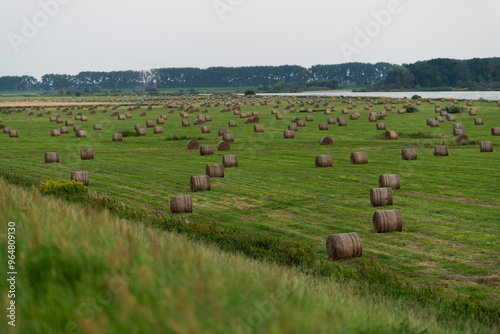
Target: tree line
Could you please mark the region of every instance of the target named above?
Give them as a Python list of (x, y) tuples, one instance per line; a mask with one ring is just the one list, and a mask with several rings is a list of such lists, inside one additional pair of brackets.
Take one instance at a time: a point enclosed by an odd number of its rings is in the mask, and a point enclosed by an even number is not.
[(149, 90), (167, 88), (235, 87), (268, 87), (278, 84), (305, 83), (336, 80), (342, 85), (353, 85), (375, 83), (385, 77), (390, 68), (394, 66), (388, 63), (367, 64), (363, 63), (346, 63), (337, 65), (318, 65), (307, 68), (300, 66), (285, 65), (281, 66), (224, 67), (213, 67), (205, 69), (195, 68), (163, 68), (146, 71), (82, 72), (76, 75), (56, 74), (46, 74), (39, 80), (31, 76), (8, 76), (0, 77), (0, 91), (58, 90), (63, 89), (82, 90), (89, 91), (131, 89), (144, 89)]

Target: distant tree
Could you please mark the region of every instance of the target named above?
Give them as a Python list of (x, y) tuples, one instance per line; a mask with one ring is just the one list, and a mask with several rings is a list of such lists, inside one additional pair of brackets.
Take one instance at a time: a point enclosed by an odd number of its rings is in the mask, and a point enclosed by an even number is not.
[(59, 89), (58, 91), (58, 95), (61, 96), (65, 95), (64, 94), (64, 89)]
[(67, 96), (71, 96), (73, 93), (74, 92), (70, 89), (68, 89), (67, 88), (66, 93)]
[(256, 95), (255, 91), (253, 90), (246, 90), (244, 94), (246, 96), (252, 95)]

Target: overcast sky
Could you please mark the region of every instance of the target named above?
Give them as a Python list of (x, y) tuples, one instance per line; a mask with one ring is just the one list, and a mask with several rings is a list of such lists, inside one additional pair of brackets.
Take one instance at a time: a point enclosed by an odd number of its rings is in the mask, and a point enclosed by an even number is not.
[(500, 45), (498, 41), (500, 0), (258, 0), (28, 0), (2, 0), (0, 7), (0, 75), (32, 75), (38, 78), (47, 73), (74, 74), (84, 71), (143, 70), (166, 67), (190, 67), (280, 65), (286, 64), (308, 66), (319, 64), (336, 64), (354, 61), (375, 63), (381, 61), (399, 64), (442, 57), (463, 59), (500, 56)]

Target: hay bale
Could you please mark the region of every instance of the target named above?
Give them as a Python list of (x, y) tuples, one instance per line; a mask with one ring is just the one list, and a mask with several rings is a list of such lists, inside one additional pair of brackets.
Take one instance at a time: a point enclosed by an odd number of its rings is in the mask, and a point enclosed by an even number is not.
[(224, 176), (224, 166), (221, 164), (208, 164), (206, 167), (206, 175), (210, 177), (218, 177), (223, 178)]
[(187, 144), (187, 148), (191, 150), (195, 149), (199, 149), (199, 143), (196, 139), (192, 139), (190, 140), (189, 140)]
[(451, 114), (447, 114), (446, 116), (446, 120), (452, 122), (456, 121), (456, 117), (455, 116)]
[(249, 118), (251, 119), (246, 119), (244, 123), (247, 124), (252, 124), (253, 123), (253, 119)]
[(163, 128), (161, 127), (154, 127), (153, 130), (154, 134), (163, 134)]
[(300, 121), (300, 118), (299, 117), (296, 117), (292, 118), (291, 122), (298, 123), (296, 122)]
[(385, 118), (386, 116), (381, 114), (377, 116), (377, 120), (385, 120)]
[(299, 120), (296, 125), (298, 126), (296, 127), (304, 127), (306, 126), (306, 122), (303, 120)]
[(322, 137), (320, 140), (320, 145), (332, 145), (333, 143), (333, 139), (329, 137)]
[(386, 124), (384, 123), (377, 123), (376, 126), (377, 130), (386, 130)]
[(498, 128), (492, 128), (491, 131), (491, 135), (494, 136), (500, 136), (500, 127), (496, 127)]
[(209, 191), (211, 190), (211, 186), (210, 177), (207, 175), (202, 175), (200, 176), (192, 176), (190, 180), (190, 188), (192, 192), (203, 191)]
[(158, 125), (165, 124), (165, 119), (163, 118), (157, 118), (156, 122)]
[(254, 125), (254, 132), (264, 132), (264, 125), (262, 124), (258, 124)]
[(147, 135), (147, 129), (145, 128), (140, 128), (136, 130), (136, 133), (141, 136), (143, 136)]
[(153, 128), (155, 126), (155, 122), (153, 121), (146, 121), (146, 127), (149, 128)]
[(9, 134), (12, 129), (11, 127), (4, 127), (3, 130), (4, 134)]
[(201, 146), (200, 147), (200, 154), (201, 156), (208, 155), (213, 155), (214, 153), (214, 147), (211, 145), (203, 145)]
[(222, 128), (218, 130), (218, 136), (223, 136), (224, 134), (228, 134), (229, 132), (229, 130), (224, 128)]
[(145, 117), (146, 115), (146, 113), (145, 112), (141, 112), (139, 116), (141, 117)]
[(469, 141), (469, 137), (467, 135), (463, 134), (456, 137), (455, 142), (458, 143), (463, 143), (467, 141)]
[(366, 152), (353, 152), (350, 157), (351, 163), (352, 164), (367, 164), (368, 162), (368, 160)]
[(99, 124), (94, 124), (93, 126), (93, 130), (99, 131), (102, 130), (102, 126)]
[(326, 247), (327, 253), (329, 258), (333, 260), (338, 260), (348, 258), (362, 257), (362, 243), (360, 238), (358, 234), (353, 232), (354, 233), (347, 233), (341, 234), (331, 235), (327, 238)]
[(223, 162), (223, 166), (226, 167), (238, 167), (238, 159), (237, 155), (224, 155), (222, 160)]
[(298, 126), (295, 124), (290, 125), (288, 126), (288, 130), (293, 131), (298, 131)]
[(395, 131), (386, 131), (385, 134), (385, 139), (390, 140), (394, 140), (398, 139), (398, 133)]
[(86, 116), (81, 116), (81, 121), (88, 121), (88, 117)]
[(192, 213), (193, 211), (193, 206), (191, 196), (171, 196), (170, 201), (170, 209), (172, 214), (179, 213)]
[(315, 161), (315, 166), (318, 167), (331, 167), (333, 166), (332, 157), (329, 155), (317, 155)]
[(370, 194), (370, 200), (372, 207), (384, 206), (393, 205), (393, 195), (392, 188), (386, 187), (382, 187), (384, 188), (375, 188), (371, 189)]
[(189, 127), (190, 125), (190, 121), (182, 121), (182, 127)]
[(77, 130), (75, 134), (77, 138), (83, 138), (87, 137), (87, 135), (86, 131), (82, 130)]
[(377, 116), (369, 116), (369, 122), (377, 122)]
[(55, 152), (46, 152), (45, 155), (45, 163), (59, 163), (59, 154)]
[(391, 174), (384, 174), (379, 176), (379, 188), (383, 188), (400, 189), (400, 180), (399, 175)]
[(474, 124), (477, 125), (484, 125), (484, 120), (479, 118), (476, 118)]
[(445, 122), (444, 121), (443, 117), (439, 116), (434, 118), (436, 119), (435, 120), (441, 123), (441, 122)]
[(117, 141), (121, 141), (119, 142), (123, 141), (123, 137), (121, 133), (116, 133), (118, 134), (113, 134), (112, 137), (112, 141), (116, 142)]
[(417, 160), (417, 152), (415, 148), (403, 148), (401, 153), (402, 159), (403, 160)]
[(237, 127), (237, 122), (235, 121), (229, 121), (228, 124), (229, 127)]
[(54, 130), (56, 129), (52, 130), (51, 131), (51, 135), (52, 137), (56, 137), (61, 135), (61, 131), (59, 130)]
[(195, 124), (193, 125), (202, 125), (204, 122), (200, 119), (195, 119), (193, 123)]
[(226, 133), (228, 134), (224, 134), (222, 139), (227, 142), (234, 142), (234, 134)]
[(223, 140), (223, 141), (218, 142), (217, 146), (217, 150), (220, 151), (230, 151), (230, 143), (228, 142)]
[(141, 128), (143, 128), (142, 124), (135, 124), (134, 126), (134, 130), (136, 130), (136, 131)]
[(338, 124), (338, 126), (347, 126), (347, 121), (345, 119), (341, 118), (340, 120), (338, 119), (337, 118)]
[(434, 156), (449, 156), (449, 151), (448, 146), (436, 146), (434, 152)]
[(284, 118), (284, 116), (280, 114), (278, 114), (275, 116), (276, 120), (283, 120)]
[(260, 120), (259, 117), (255, 116), (253, 118), (252, 116), (252, 121), (253, 123), (257, 123), (261, 121)]
[(166, 114), (161, 115), (159, 116), (165, 120), (169, 119), (168, 118), (168, 115)]
[(319, 125), (319, 129), (320, 131), (324, 131), (328, 130), (328, 124), (324, 123), (320, 123)]
[(354, 113), (350, 115), (350, 120), (358, 120), (360, 116), (360, 114), (358, 113)]
[(428, 124), (431, 128), (435, 127), (439, 127), (440, 125), (439, 121), (435, 120), (428, 120)]
[(374, 213), (373, 220), (374, 228), (376, 233), (384, 233), (396, 231), (402, 231), (403, 227), (402, 218), (400, 211), (396, 209), (396, 210), (379, 211)]
[(292, 130), (288, 130), (284, 131), (284, 138), (287, 139), (293, 139), (294, 137), (294, 131)]
[(315, 118), (311, 115), (307, 115), (306, 117), (306, 121), (309, 122), (313, 121), (314, 119)]
[(94, 150), (92, 149), (82, 149), (81, 152), (81, 160), (93, 160), (94, 158)]
[(201, 133), (211, 133), (211, 128), (208, 126), (202, 126), (201, 129)]
[(57, 117), (53, 116), (49, 118), (49, 121), (52, 122), (56, 122), (57, 121)]
[(118, 118), (116, 119), (121, 120), (125, 120), (126, 118), (126, 116), (124, 115), (118, 115)]
[(69, 128), (67, 127), (61, 127), (60, 132), (62, 134), (69, 134)]
[(63, 118), (58, 117), (57, 119), (56, 117), (56, 123), (60, 124), (64, 122)]
[(327, 124), (336, 124), (336, 122), (335, 118), (328, 118), (327, 120)]
[(473, 108), (469, 111), (469, 115), (471, 116), (473, 116), (477, 115), (477, 109)]
[(79, 171), (77, 172), (71, 172), (71, 180), (82, 183), (86, 186), (88, 187), (90, 183), (88, 171)]
[(480, 152), (493, 152), (493, 142), (491, 141), (484, 141), (480, 142)]
[(18, 136), (18, 131), (16, 130), (11, 129), (9, 132), (9, 137), (12, 138), (18, 138), (19, 134)]

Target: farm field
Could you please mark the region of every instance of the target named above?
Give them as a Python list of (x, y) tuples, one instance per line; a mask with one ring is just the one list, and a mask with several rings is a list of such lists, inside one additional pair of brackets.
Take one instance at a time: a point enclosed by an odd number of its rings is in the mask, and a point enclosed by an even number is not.
[[(116, 110), (122, 115), (129, 113), (133, 116), (122, 121), (110, 116), (112, 110), (102, 114), (103, 105), (92, 115), (87, 108), (72, 110), (72, 116), (67, 116), (54, 105), (28, 116), (29, 108), (19, 113), (1, 114), (3, 125), (18, 130), (20, 138), (11, 138), (6, 134), (0, 135), (0, 170), (34, 177), (40, 181), (69, 179), (72, 171), (89, 171), (90, 190), (136, 206), (169, 213), (170, 196), (192, 195), (194, 213), (180, 215), (188, 220), (203, 223), (213, 221), (225, 227), (235, 227), (244, 231), (278, 237), (312, 247), (320, 259), (326, 256), (325, 242), (328, 235), (357, 231), (363, 243), (363, 259), (373, 261), (416, 286), (442, 287), (451, 295), (468, 296), (492, 308), (499, 308), (500, 298), (500, 136), (491, 136), (491, 128), (500, 126), (500, 108), (496, 102), (474, 101), (473, 108), (477, 108), (477, 116), (469, 116), (468, 110), (455, 114), (456, 122), (443, 121), (437, 128), (427, 127), (426, 120), (440, 115), (434, 112), (435, 105), (425, 102), (417, 106), (419, 112), (398, 114), (406, 100), (394, 100), (396, 106), (382, 122), (391, 130), (399, 132), (398, 140), (384, 140), (384, 131), (376, 130), (376, 123), (367, 121), (370, 111), (380, 114), (391, 101), (381, 100), (368, 111), (363, 109), (369, 101), (353, 99), (356, 105), (349, 113), (360, 113), (359, 120), (351, 120), (340, 111), (349, 105), (337, 99), (302, 99), (285, 101), (282, 97), (275, 108), (276, 97), (261, 106), (262, 98), (231, 97), (240, 102), (241, 113), (257, 112), (265, 132), (254, 133), (254, 124), (248, 124), (232, 111), (220, 113), (224, 105), (204, 107), (205, 97), (189, 98), (194, 108), (207, 109), (213, 120), (202, 125), (211, 127), (211, 133), (201, 133), (201, 126), (192, 124), (199, 113), (190, 113), (188, 118), (181, 118), (177, 105), (187, 97), (165, 99), (148, 111), (145, 100), (139, 110), (126, 111), (142, 101), (131, 101)], [(221, 164), (225, 154), (238, 155), (239, 167), (225, 168), (225, 178), (211, 178), (212, 191), (191, 193), (190, 176), (204, 175), (206, 164)], [(380, 174), (399, 174), (402, 188), (394, 191), (394, 205), (375, 208), (370, 205), (370, 189), (377, 188)], [(372, 221), (374, 211), (400, 209), (403, 219), (403, 232), (375, 234)], [(147, 128), (147, 136), (125, 136), (122, 142), (112, 142), (112, 134), (134, 130), (134, 124), (142, 124), (146, 129), (146, 121), (155, 121), (162, 115), (168, 115), (161, 134), (153, 134), (153, 128)], [(69, 134), (51, 138), (51, 130), (65, 126), (48, 120), (55, 113), (65, 120), (72, 120), (87, 132), (87, 138), (76, 138), (71, 125)], [(236, 137), (229, 152), (217, 152), (218, 132), (223, 127)], [(215, 155), (201, 156), (198, 150), (187, 150), (187, 140), (196, 137), (202, 145), (214, 145)], [(308, 115), (314, 118), (295, 132), (295, 139), (284, 139), (283, 134), (295, 116), (304, 121)], [(470, 142), (454, 143), (453, 123), (461, 123)], [(333, 167), (315, 168), (316, 155), (332, 155)], [(353, 165), (350, 161), (351, 152), (366, 152), (369, 164)], [(326, 131), (318, 130), (319, 124), (344, 115), (349, 125), (329, 124)], [(401, 148), (417, 148), (418, 160), (402, 161)], [(60, 163), (44, 164), (44, 152), (59, 152)], [(434, 157), (434, 146), (448, 145), (450, 156)], [(80, 159), (80, 149), (94, 149), (96, 159), (85, 161)], [(493, 141), (494, 152), (481, 153), (479, 147), (481, 141)], [(297, 101), (309, 101), (304, 107), (313, 109), (313, 113), (299, 112)], [(320, 137), (332, 137), (333, 146), (319, 145)], [(77, 111), (88, 117), (87, 122), (75, 121)], [(333, 107), (331, 115), (324, 115), (324, 102)], [(293, 102), (298, 112), (292, 113), (283, 107)], [(341, 260), (347, 266), (357, 263), (360, 259)], [(474, 118), (483, 118), (484, 126), (474, 125)], [(272, 111), (276, 108), (283, 119), (278, 121)], [(102, 124), (102, 131), (93, 131), (93, 124)], [(443, 108), (452, 102), (435, 100)], [(181, 127), (182, 120), (190, 120), (191, 126)], [(237, 121), (237, 127), (228, 127), (228, 121)], [(245, 103), (255, 99), (255, 107)], [(458, 101), (457, 106), (462, 107), (467, 101)], [(35, 117), (41, 111), (44, 117)]]

